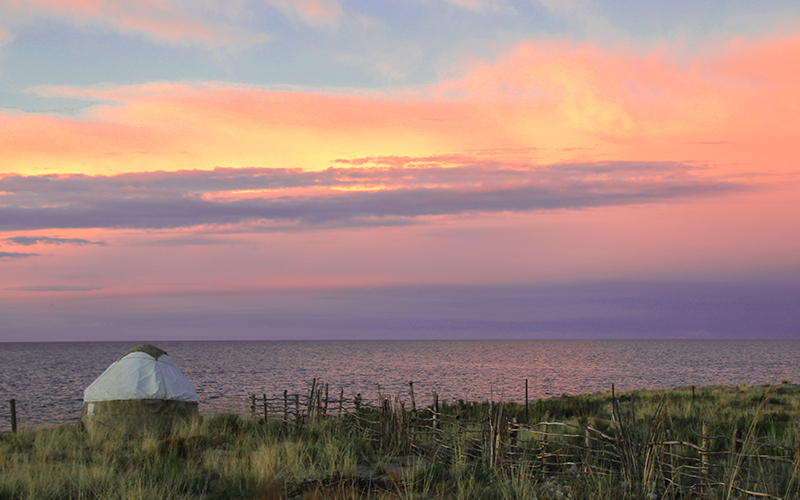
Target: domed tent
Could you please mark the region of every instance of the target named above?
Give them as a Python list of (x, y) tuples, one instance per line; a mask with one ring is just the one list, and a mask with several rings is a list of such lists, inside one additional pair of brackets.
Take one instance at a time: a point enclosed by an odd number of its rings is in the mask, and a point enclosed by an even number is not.
[(198, 414), (198, 398), (192, 384), (180, 371), (164, 350), (149, 344), (141, 344), (129, 350), (113, 363), (91, 384), (84, 390), (84, 402), (81, 422), (90, 433), (108, 432), (134, 434), (149, 431), (161, 434), (167, 433), (177, 421), (188, 420)]

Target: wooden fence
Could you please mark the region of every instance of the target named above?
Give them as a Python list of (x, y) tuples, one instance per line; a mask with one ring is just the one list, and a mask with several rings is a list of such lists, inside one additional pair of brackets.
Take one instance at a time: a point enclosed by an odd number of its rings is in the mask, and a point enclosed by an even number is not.
[(773, 499), (795, 498), (800, 492), (800, 432), (791, 447), (746, 440), (738, 430), (733, 436), (711, 435), (709, 420), (698, 421), (700, 432), (691, 429), (692, 440), (676, 440), (667, 426), (663, 401), (650, 423), (637, 422), (632, 398), (629, 415), (624, 414), (618, 400), (613, 399), (612, 429), (605, 433), (593, 428), (550, 420), (548, 413), (541, 422), (526, 423), (507, 417), (505, 403), (486, 403), (481, 417), (474, 418), (475, 403), (458, 403), (448, 407), (448, 412), (441, 411), (438, 395), (433, 392), (429, 406), (417, 407), (412, 383), (409, 388), (410, 404), (396, 396), (367, 401), (359, 395), (345, 399), (343, 389), (331, 394), (328, 385), (314, 382), (307, 394), (250, 395), (251, 416), (267, 420), (279, 419), (296, 427), (321, 419), (336, 419), (348, 432), (356, 432), (382, 446), (400, 453), (414, 453), (449, 463), (460, 460), (483, 463), (488, 468), (512, 468), (538, 478), (587, 475), (601, 475), (615, 478), (637, 493), (656, 492), (660, 498), (681, 498), (715, 489), (731, 498), (738, 496)]

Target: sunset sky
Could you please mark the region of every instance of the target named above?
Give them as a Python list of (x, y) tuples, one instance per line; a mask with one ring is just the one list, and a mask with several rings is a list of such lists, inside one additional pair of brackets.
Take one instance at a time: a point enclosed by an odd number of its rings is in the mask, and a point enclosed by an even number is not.
[(494, 338), (800, 338), (800, 3), (792, 1), (372, 0), (0, 0), (0, 341), (91, 340)]

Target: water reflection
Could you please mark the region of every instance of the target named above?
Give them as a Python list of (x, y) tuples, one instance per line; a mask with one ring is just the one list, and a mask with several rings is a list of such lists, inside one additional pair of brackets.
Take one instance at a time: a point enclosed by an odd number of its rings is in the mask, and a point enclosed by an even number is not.
[[(782, 380), (800, 381), (800, 369), (797, 365), (800, 341), (479, 341), (463, 341), (342, 341), (320, 342), (159, 342), (196, 387), (203, 412), (246, 411), (248, 394), (276, 394), (308, 391), (312, 378), (324, 381), (337, 393), (341, 387), (349, 398), (360, 392), (369, 400), (381, 393), (407, 395), (409, 381), (414, 381), (417, 400), (425, 404), (435, 390), (442, 400), (493, 400), (520, 401), (524, 400), (524, 380), (528, 378), (530, 398), (609, 390), (613, 382), (619, 391), (692, 385), (778, 383)], [(0, 392), (4, 400), (16, 398), (20, 420), (24, 426), (75, 421), (80, 413), (83, 389), (134, 343), (108, 343), (56, 343), (0, 344)], [(10, 428), (8, 412), (0, 412), (0, 430)]]

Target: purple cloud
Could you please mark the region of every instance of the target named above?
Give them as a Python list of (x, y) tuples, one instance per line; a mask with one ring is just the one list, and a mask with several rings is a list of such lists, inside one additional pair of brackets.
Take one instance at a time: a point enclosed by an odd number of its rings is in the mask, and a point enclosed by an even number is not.
[(0, 251), (0, 260), (7, 260), (20, 259), (30, 257), (35, 257), (41, 255), (36, 253), (26, 253), (8, 252), (4, 252)]
[[(700, 168), (676, 162), (613, 162), (553, 165), (538, 167), (502, 166), (496, 162), (470, 161), (457, 155), (421, 158), (389, 157), (348, 160), (352, 163), (377, 166), (362, 168), (332, 168), (319, 172), (285, 169), (257, 168), (122, 174), (113, 176), (59, 175), (28, 176), (10, 175), (0, 179), (0, 230), (31, 230), (65, 228), (166, 228), (237, 224), (247, 222), (267, 222), (275, 230), (293, 230), (323, 226), (404, 225), (426, 216), (546, 210), (632, 205), (695, 197), (704, 197), (744, 189), (743, 185), (721, 178), (696, 175)], [(16, 237), (9, 242), (58, 243), (59, 239)], [(323, 188), (293, 195), (290, 188)], [(237, 198), (235, 191), (250, 190), (248, 198)], [(99, 242), (77, 243), (72, 244), (103, 244)], [(262, 196), (252, 194), (263, 190)]]
[(34, 285), (32, 286), (28, 286), (13, 288), (11, 290), (35, 292), (55, 292), (76, 291), (81, 292), (99, 290), (103, 289), (105, 287), (99, 286), (64, 285)]
[(83, 239), (75, 238), (40, 237), (17, 236), (15, 237), (7, 238), (2, 241), (8, 244), (27, 246), (32, 246), (38, 244), (60, 245), (64, 244), (81, 246), (88, 245), (93, 245), (106, 246), (107, 244), (102, 241), (92, 241)]

